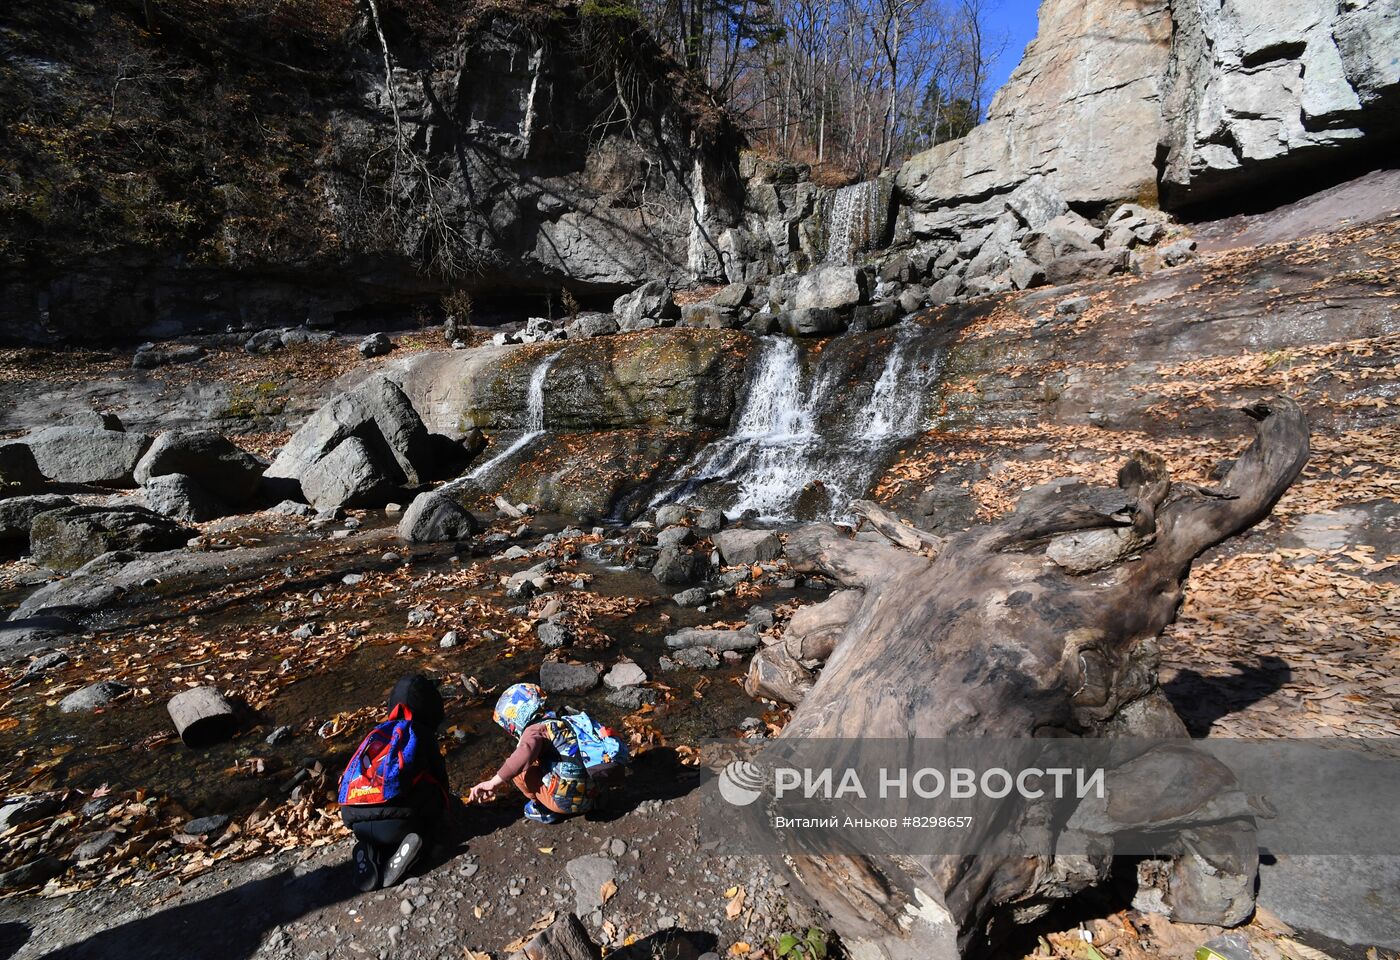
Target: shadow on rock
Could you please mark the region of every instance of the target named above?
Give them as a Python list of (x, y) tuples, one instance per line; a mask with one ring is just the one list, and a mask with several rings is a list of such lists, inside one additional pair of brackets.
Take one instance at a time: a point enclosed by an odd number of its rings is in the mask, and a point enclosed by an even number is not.
[(348, 863), (318, 868), (298, 878), (290, 869), (248, 882), (204, 899), (151, 913), (136, 920), (93, 934), (84, 940), (45, 955), (45, 960), (181, 960), (196, 954), (205, 960), (244, 960), (256, 952), (267, 933), (312, 912), (350, 897), (354, 892)]
[(1207, 736), (1216, 721), (1259, 701), (1279, 690), (1292, 679), (1292, 671), (1287, 662), (1277, 656), (1262, 655), (1253, 663), (1236, 660), (1230, 665), (1238, 672), (1226, 675), (1208, 676), (1191, 669), (1180, 669), (1170, 682), (1163, 685), (1163, 690), (1194, 738)]

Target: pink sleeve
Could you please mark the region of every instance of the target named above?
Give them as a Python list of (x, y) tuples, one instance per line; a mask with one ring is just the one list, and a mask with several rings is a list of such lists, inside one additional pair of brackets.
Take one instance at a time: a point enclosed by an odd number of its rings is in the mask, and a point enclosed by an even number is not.
[(547, 741), (545, 728), (535, 725), (527, 728), (522, 735), (516, 748), (497, 772), (496, 776), (503, 782), (508, 783), (527, 768), (530, 764), (539, 758)]

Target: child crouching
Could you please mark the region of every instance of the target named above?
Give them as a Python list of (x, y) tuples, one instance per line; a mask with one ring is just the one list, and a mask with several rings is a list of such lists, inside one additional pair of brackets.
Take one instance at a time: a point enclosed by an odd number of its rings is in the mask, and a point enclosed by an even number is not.
[(339, 802), (343, 821), (357, 837), (353, 855), (357, 887), (365, 892), (394, 885), (402, 879), (439, 828), (449, 806), (449, 782), (444, 760), (435, 736), (444, 716), (443, 700), (433, 681), (424, 675), (406, 675), (398, 681), (388, 699), (388, 717), (365, 738), (347, 766), (340, 783)]

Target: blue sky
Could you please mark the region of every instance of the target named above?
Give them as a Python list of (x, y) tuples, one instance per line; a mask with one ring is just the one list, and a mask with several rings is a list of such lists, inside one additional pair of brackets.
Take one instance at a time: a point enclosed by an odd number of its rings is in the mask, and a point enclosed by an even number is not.
[(988, 12), (989, 35), (1006, 39), (1006, 45), (999, 59), (993, 64), (990, 77), (992, 90), (999, 89), (1019, 62), (1025, 47), (1035, 37), (1039, 0), (992, 0), (991, 8)]

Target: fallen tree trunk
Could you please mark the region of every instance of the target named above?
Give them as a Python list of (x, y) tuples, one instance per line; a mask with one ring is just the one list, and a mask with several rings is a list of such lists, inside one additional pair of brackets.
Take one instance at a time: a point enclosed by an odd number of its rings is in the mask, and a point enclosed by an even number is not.
[[(1176, 615), (1191, 562), (1205, 550), (1261, 521), (1300, 472), (1310, 451), (1306, 419), (1293, 400), (1276, 398), (1244, 408), (1257, 423), (1255, 438), (1216, 491), (1171, 483), (1162, 459), (1139, 452), (1118, 474), (1127, 506), (1109, 514), (1089, 503), (1056, 504), (935, 543), (892, 528), (888, 517), (876, 512), (876, 528), (898, 542), (937, 553), (936, 559), (867, 539), (851, 540), (838, 527), (817, 524), (792, 534), (787, 547), (791, 564), (864, 590), (864, 598), (814, 686), (803, 695), (783, 738), (876, 738), (1185, 737), (1184, 727), (1158, 686), (1156, 638)], [(786, 862), (803, 888), (859, 957), (952, 958), (988, 941), (988, 929), (1035, 916), (1044, 906), (1104, 879), (1112, 858), (1032, 856), (790, 856)], [(1165, 903), (1196, 922), (1237, 923), (1252, 909), (1252, 823), (1244, 840), (1226, 839), (1227, 856), (1193, 870), (1187, 853), (1177, 860)], [(1075, 535), (1073, 573), (1046, 555)], [(1102, 569), (1081, 554), (1102, 549)]]

